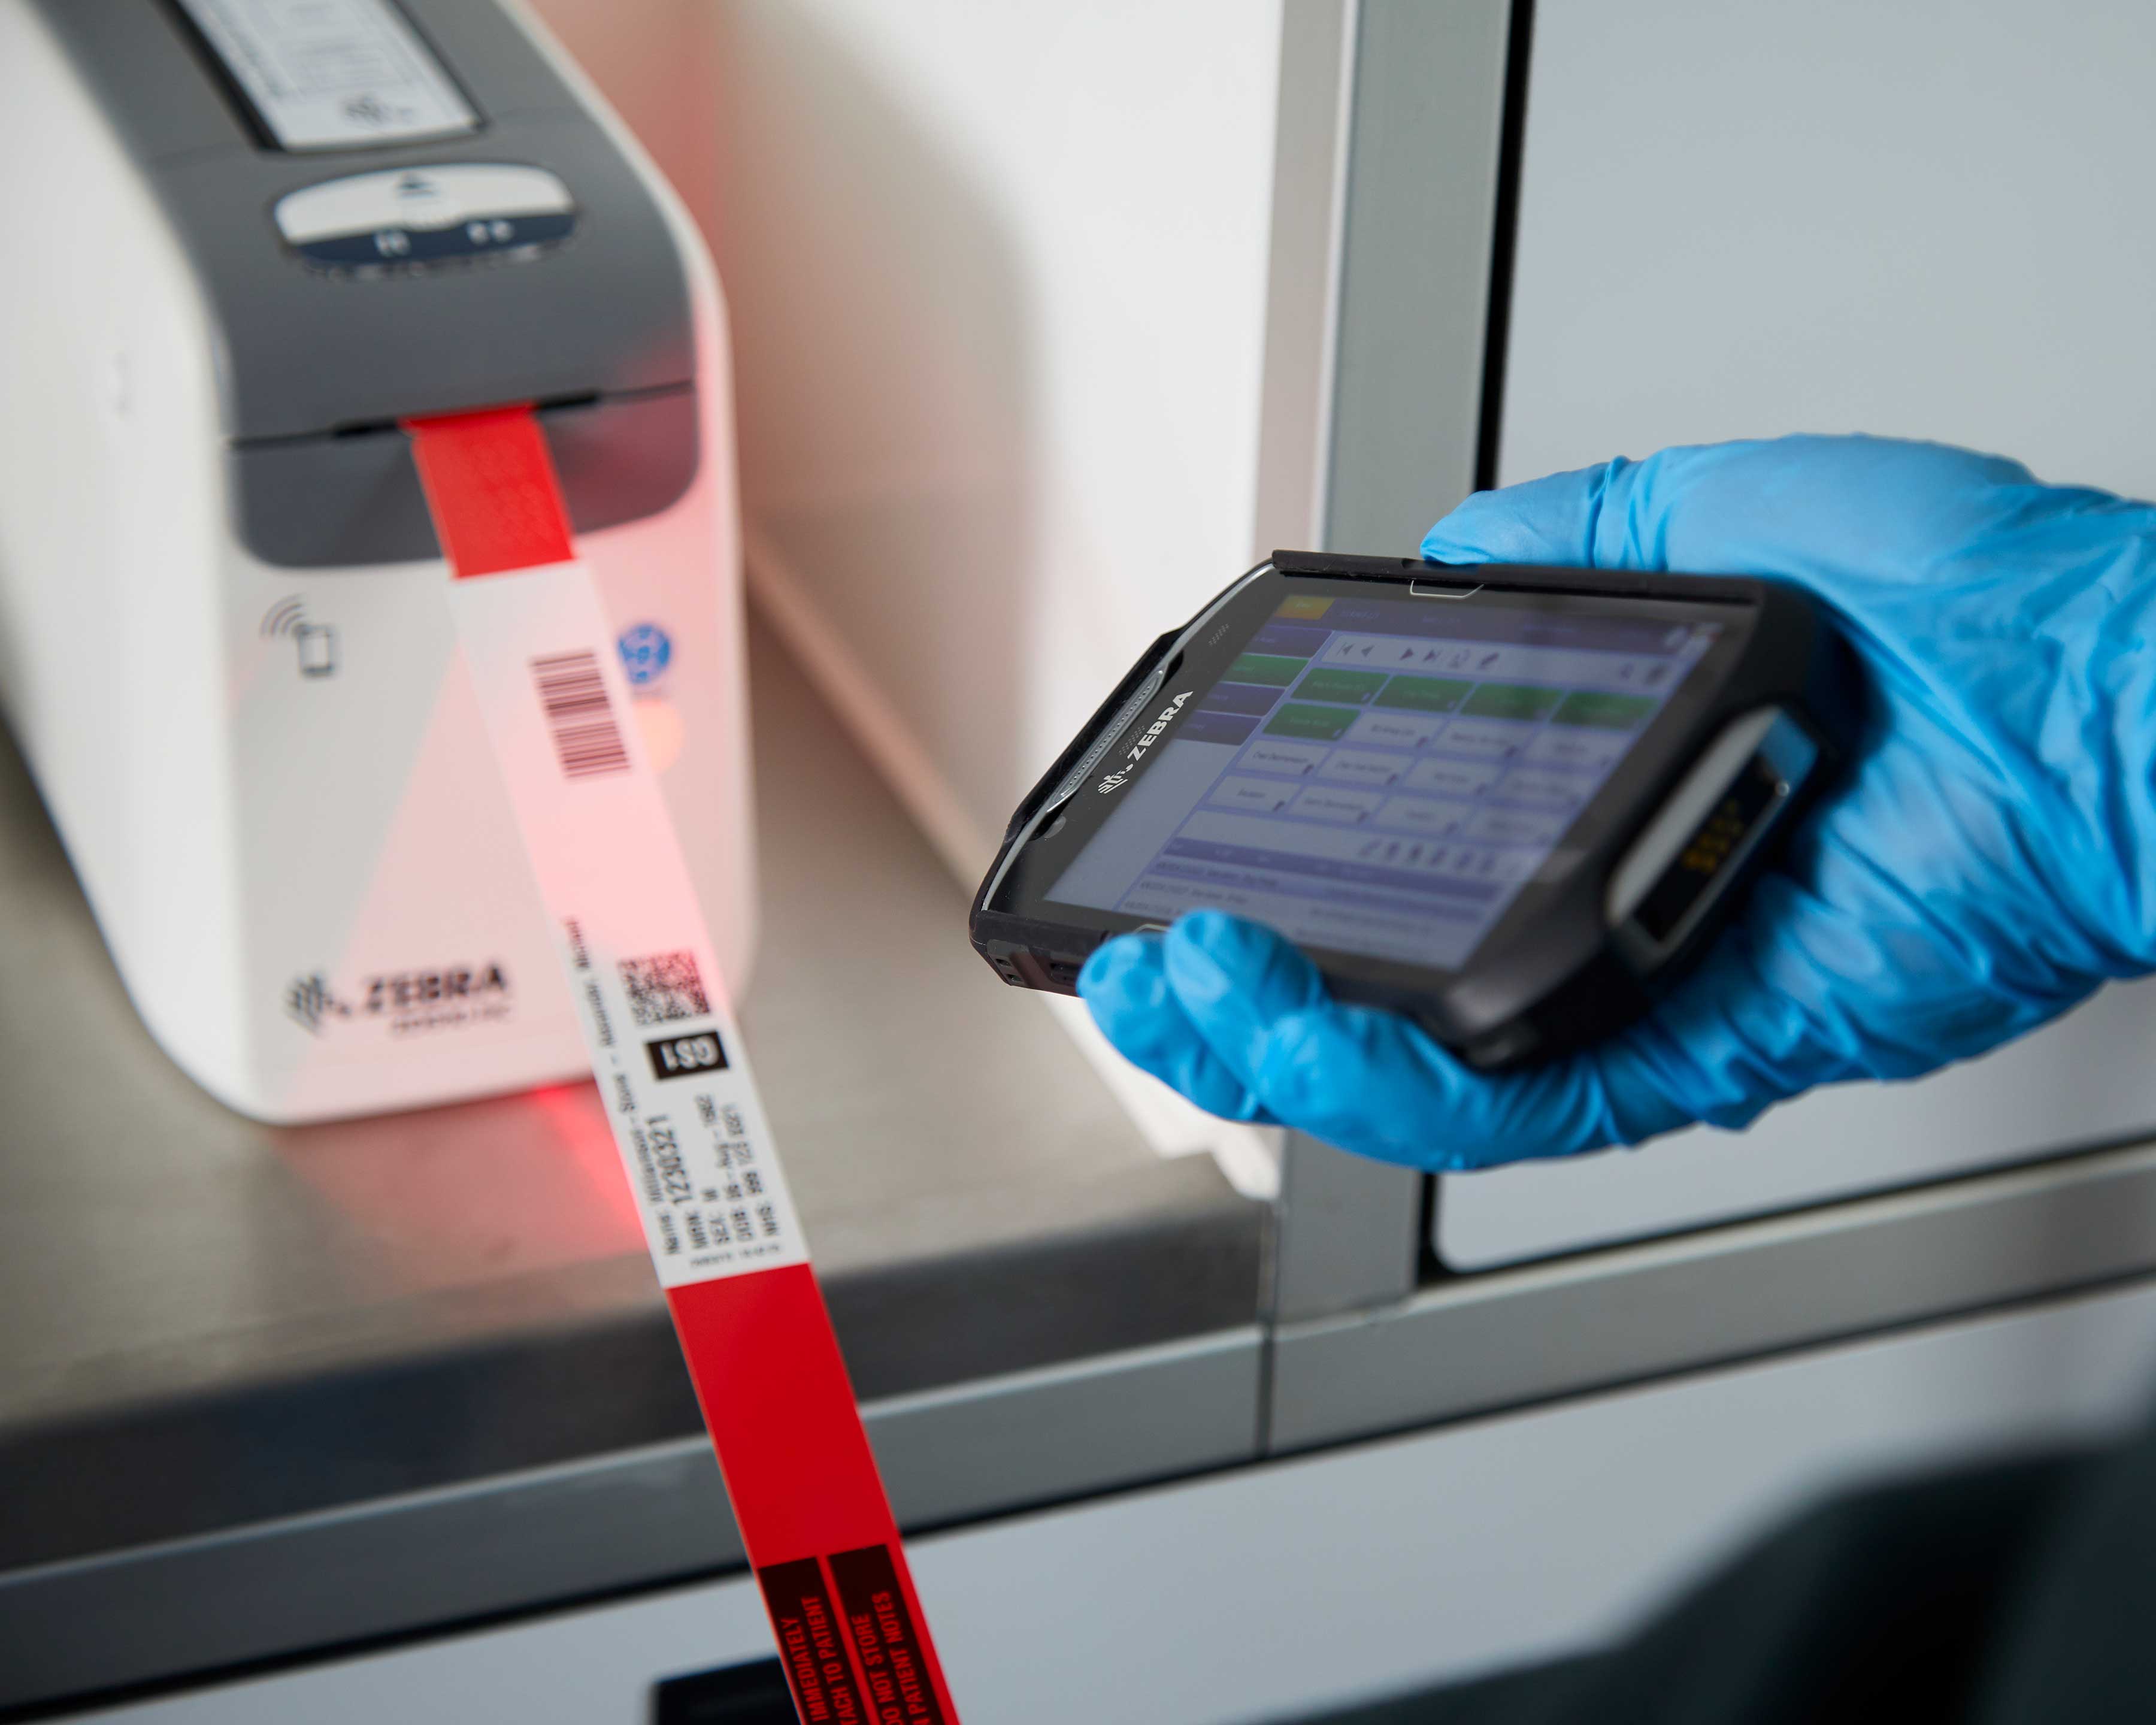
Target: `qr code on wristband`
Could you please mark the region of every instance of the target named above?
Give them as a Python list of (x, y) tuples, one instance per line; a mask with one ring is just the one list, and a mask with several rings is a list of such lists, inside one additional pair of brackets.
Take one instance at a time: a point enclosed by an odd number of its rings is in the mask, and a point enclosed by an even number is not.
[(619, 966), (636, 1024), (644, 1026), (707, 1015), (711, 1009), (692, 952), (683, 951), (621, 961)]

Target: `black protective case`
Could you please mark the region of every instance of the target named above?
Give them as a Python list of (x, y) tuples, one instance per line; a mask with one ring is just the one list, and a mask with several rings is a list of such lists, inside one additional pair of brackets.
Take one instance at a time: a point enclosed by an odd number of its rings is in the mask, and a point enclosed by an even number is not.
[[(1276, 551), (1260, 570), (1399, 586), (1414, 583), (1645, 599), (1732, 601), (1751, 608), (1754, 624), (1713, 696), (1653, 758), (1629, 758), (1620, 773), (1635, 815), (1609, 828), (1526, 922), (1508, 916), (1460, 972), (1438, 971), (1323, 951), (1312, 952), (1335, 999), (1402, 1011), (1476, 1065), (1491, 1070), (1530, 1064), (1599, 1040), (1645, 1014), (1688, 968), (1744, 898), (1749, 882), (1775, 858), (1853, 747), (1861, 717), (1861, 685), (1853, 656), (1823, 605), (1800, 588), (1750, 578), (1648, 573), (1531, 566), (1450, 566), (1406, 559)], [(1603, 910), (1611, 870), (1703, 751), (1733, 719), (1768, 704), (1779, 706), (1819, 746), (1820, 757), (1763, 841), (1732, 866), (1730, 880), (1681, 944), (1645, 970), (1614, 941)], [(996, 860), (973, 901), (969, 927), (974, 947), (1009, 984), (1071, 994), (1081, 965), (1107, 933), (990, 906), (1016, 845), (1051, 798), (1062, 803), (1075, 768), (1145, 716), (1125, 712), (1135, 696), (1222, 603), (1217, 598), (1188, 624), (1163, 634), (1149, 647), (1013, 814)]]

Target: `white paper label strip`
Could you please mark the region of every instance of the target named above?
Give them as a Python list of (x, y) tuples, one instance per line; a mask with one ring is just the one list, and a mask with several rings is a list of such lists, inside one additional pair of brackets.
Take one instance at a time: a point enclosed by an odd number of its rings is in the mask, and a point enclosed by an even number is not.
[(608, 628), (585, 566), (571, 562), (452, 583), (449, 596), (483, 713), (572, 978), (596, 1075), (639, 1204), (660, 1280), (669, 1287), (808, 1260), (804, 1236), (782, 1174), (693, 890), (656, 781), (644, 760)]

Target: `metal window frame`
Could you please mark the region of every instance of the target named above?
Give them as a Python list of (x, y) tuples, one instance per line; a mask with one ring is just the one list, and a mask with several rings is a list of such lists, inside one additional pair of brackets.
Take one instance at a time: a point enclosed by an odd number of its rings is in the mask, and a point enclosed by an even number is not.
[[(1411, 549), (1433, 521), (1475, 489), (1494, 444), (1494, 415), (1502, 389), (1502, 330), (1529, 0), (1287, 0), (1284, 9), (1256, 531), (1260, 552), (1281, 544), (1373, 552)], [(1419, 1281), (1430, 1183), (1424, 1175), (1356, 1159), (1293, 1132), (1284, 1145), (1269, 1316), (1290, 1323), (1404, 1300)]]

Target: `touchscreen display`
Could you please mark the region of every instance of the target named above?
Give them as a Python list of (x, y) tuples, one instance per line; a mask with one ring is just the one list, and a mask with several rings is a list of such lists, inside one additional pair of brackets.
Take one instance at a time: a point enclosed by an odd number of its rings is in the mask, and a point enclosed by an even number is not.
[(1466, 960), (1720, 632), (1720, 624), (1597, 616), (1519, 603), (1290, 596), (1213, 687), (1193, 695), (1169, 740), (1126, 782), (1101, 793), (1123, 799), (1047, 892), (1050, 899), (1164, 922), (1200, 906), (1226, 909), (1264, 922), (1298, 942), (1451, 970)]

